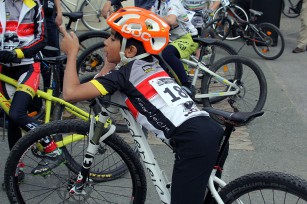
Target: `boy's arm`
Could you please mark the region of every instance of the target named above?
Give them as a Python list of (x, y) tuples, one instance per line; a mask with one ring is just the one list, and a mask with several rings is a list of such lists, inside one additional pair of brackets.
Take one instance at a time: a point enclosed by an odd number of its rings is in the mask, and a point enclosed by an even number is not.
[(39, 2), (40, 1), (36, 1), (36, 6), (32, 9), (35, 9), (34, 24), (34, 38), (31, 42), (24, 46), (20, 48), (15, 49), (18, 58), (31, 58), (34, 56), (46, 45), (47, 41), (47, 37), (45, 25), (44, 20), (44, 14), (42, 8), (42, 7)]
[(108, 15), (111, 11), (111, 1), (109, 0), (107, 0), (104, 5), (101, 11), (101, 17), (102, 15), (105, 19), (109, 16)]
[(121, 0), (107, 0), (104, 5), (101, 11), (101, 16), (103, 16), (106, 20), (109, 14), (110, 15), (112, 11), (112, 6), (115, 5), (121, 5), (122, 0), (121, 2)]
[(210, 6), (209, 8), (213, 11), (216, 11), (214, 10), (218, 9), (219, 5), (220, 5), (220, 1), (214, 1)]
[(62, 25), (62, 10), (61, 3), (60, 1), (62, 0), (57, 0), (53, 1), (55, 2), (56, 11), (57, 15), (55, 21), (55, 22), (59, 28), (60, 25)]
[(61, 50), (67, 55), (67, 59), (66, 68), (64, 73), (63, 88), (63, 96), (64, 100), (74, 102), (90, 99), (102, 95), (99, 91), (93, 84), (89, 82), (82, 84), (80, 84), (79, 78), (77, 72), (76, 66), (77, 56), (79, 49), (79, 44), (77, 36), (73, 32), (67, 33), (64, 26), (60, 26), (60, 30), (64, 36), (61, 43)]

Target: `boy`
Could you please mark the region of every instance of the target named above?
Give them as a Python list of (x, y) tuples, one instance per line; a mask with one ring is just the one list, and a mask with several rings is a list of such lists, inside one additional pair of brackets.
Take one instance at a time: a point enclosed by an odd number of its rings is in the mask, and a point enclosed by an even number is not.
[[(15, 92), (11, 91), (3, 81), (0, 86), (0, 90), (8, 99), (12, 99), (8, 120), (8, 139), (10, 151), (22, 135), (21, 128), (26, 131), (29, 131), (40, 125), (40, 122), (27, 115), (27, 111), (38, 88), (40, 77), (40, 63), (34, 61), (34, 57), (46, 44), (46, 30), (44, 22), (44, 15), (40, 1), (34, 0), (8, 0), (0, 2), (0, 72), (12, 78), (16, 79), (19, 83)], [(45, 158), (38, 167), (33, 169), (34, 174), (40, 172), (39, 169), (46, 168), (47, 165), (52, 168), (63, 162), (59, 156), (56, 145), (50, 138), (46, 137), (41, 142), (44, 148), (44, 152), (42, 153)], [(24, 174), (20, 169), (18, 180), (23, 180)], [(19, 59), (20, 63), (14, 63), (16, 59)]]
[(198, 47), (198, 43), (195, 43), (192, 38), (193, 37), (198, 35), (198, 31), (194, 26), (189, 20), (187, 11), (184, 7), (181, 1), (173, 0), (156, 0), (151, 10), (165, 20), (171, 28), (170, 33), (171, 34), (170, 39), (172, 42), (161, 52), (161, 56), (166, 63), (171, 67), (177, 76), (182, 86), (185, 90), (190, 96), (194, 97), (195, 93), (195, 87), (192, 86), (188, 76), (186, 72), (185, 68), (180, 59), (187, 59), (196, 51)]
[[(76, 60), (79, 47), (77, 38), (74, 33), (68, 34), (62, 26), (61, 31), (64, 35), (61, 45), (62, 50), (66, 53), (68, 58), (64, 78), (63, 96), (65, 100), (74, 102), (88, 99), (103, 95), (112, 94), (116, 91), (120, 91), (125, 100), (127, 106), (140, 124), (161, 138), (171, 138), (175, 154), (175, 162), (173, 171), (171, 196), (172, 202), (185, 204), (189, 203), (198, 204), (203, 203), (204, 196), (207, 182), (217, 157), (219, 144), (222, 136), (223, 130), (217, 123), (208, 117), (208, 112), (200, 111), (189, 97), (167, 74), (152, 55), (158, 54), (168, 44), (169, 32), (168, 24), (151, 12), (137, 7), (127, 7), (115, 12), (106, 20), (111, 29), (111, 35), (105, 42), (105, 49), (107, 60), (111, 63), (119, 64), (120, 68), (84, 84), (80, 84), (76, 70)], [(164, 91), (160, 91), (154, 83), (150, 83), (151, 79), (155, 82), (169, 82)]]

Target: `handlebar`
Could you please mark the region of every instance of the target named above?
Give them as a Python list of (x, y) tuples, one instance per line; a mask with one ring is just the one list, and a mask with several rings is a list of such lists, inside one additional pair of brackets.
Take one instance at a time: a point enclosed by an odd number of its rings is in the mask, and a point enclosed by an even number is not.
[[(22, 59), (16, 58), (9, 63), (16, 63), (20, 64)], [(0, 60), (0, 64), (8, 64), (6, 63), (5, 63)]]

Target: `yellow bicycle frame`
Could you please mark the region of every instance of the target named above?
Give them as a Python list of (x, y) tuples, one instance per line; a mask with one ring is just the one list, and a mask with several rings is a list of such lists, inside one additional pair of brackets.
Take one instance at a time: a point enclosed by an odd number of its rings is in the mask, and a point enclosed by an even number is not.
[[(90, 118), (90, 114), (74, 105), (63, 100), (64, 99), (58, 98), (53, 96), (53, 90), (48, 88), (47, 92), (46, 92), (39, 90), (37, 91), (36, 95), (41, 98), (45, 99), (45, 114), (44, 123), (46, 123), (50, 122), (51, 110), (52, 103), (58, 103), (65, 106), (65, 109), (72, 114), (84, 120), (88, 120)], [(62, 141), (57, 142), (58, 147), (62, 147), (68, 144), (79, 140), (84, 139), (85, 135), (80, 135), (76, 136), (75, 134), (73, 135), (69, 135), (65, 137)], [(10, 108), (11, 104), (11, 100), (8, 100), (0, 91), (0, 105), (7, 115), (8, 115)], [(0, 80), (17, 88), (18, 84), (18, 81), (7, 76), (1, 73), (0, 74)]]

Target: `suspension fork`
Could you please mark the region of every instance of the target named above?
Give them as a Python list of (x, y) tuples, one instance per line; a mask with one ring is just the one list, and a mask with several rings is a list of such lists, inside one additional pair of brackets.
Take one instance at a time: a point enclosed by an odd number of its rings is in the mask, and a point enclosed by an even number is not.
[(99, 118), (97, 122), (96, 121), (95, 117), (92, 117), (91, 120), (89, 134), (89, 143), (87, 149), (87, 151), (84, 158), (82, 167), (80, 171), (79, 172), (76, 182), (69, 192), (72, 194), (87, 194), (84, 190), (86, 183), (89, 179), (89, 172), (92, 165), (95, 154), (98, 152), (99, 144), (104, 140), (115, 132), (115, 126), (113, 125), (111, 120), (107, 113), (103, 112), (99, 113)]

